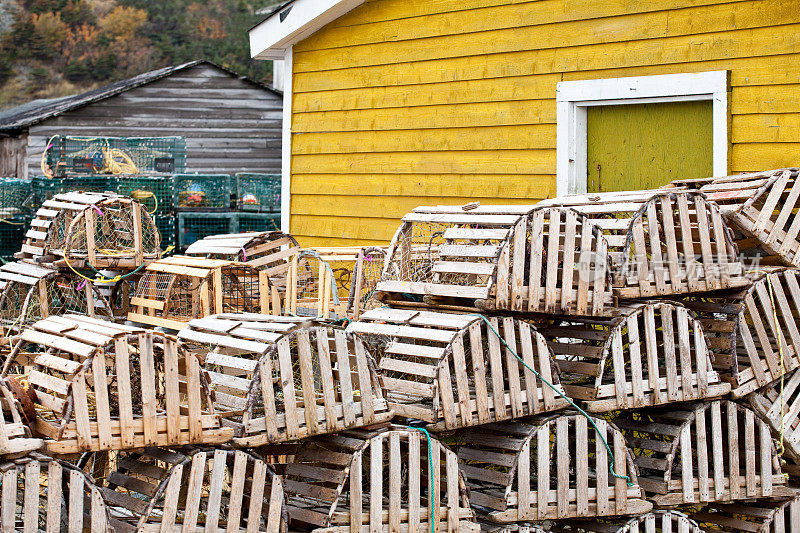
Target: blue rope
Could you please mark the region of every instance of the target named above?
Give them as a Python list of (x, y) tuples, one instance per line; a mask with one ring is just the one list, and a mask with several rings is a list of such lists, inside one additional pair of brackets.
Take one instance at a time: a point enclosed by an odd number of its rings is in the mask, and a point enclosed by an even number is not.
[(593, 419), (570, 398), (563, 393), (553, 384), (541, 376), (541, 374), (528, 365), (508, 344), (486, 317), (480, 314), (470, 314), (483, 320), (489, 328), (516, 359), (527, 369), (532, 372), (535, 376), (568, 402), (576, 410), (587, 419), (595, 431), (597, 436), (601, 441), (607, 450), (609, 458), (609, 469), (612, 476), (619, 479), (624, 479), (628, 486), (633, 486), (629, 476), (617, 474), (614, 469), (614, 456), (610, 446), (606, 440), (602, 435)]
[(421, 431), (425, 434), (427, 442), (428, 463), (429, 469), (429, 491), (428, 498), (431, 510), (431, 516), (429, 516), (430, 528), (431, 533), (435, 532), (436, 514), (434, 492), (434, 482), (432, 456), (431, 437), (427, 429), (421, 427), (405, 426), (409, 429)]

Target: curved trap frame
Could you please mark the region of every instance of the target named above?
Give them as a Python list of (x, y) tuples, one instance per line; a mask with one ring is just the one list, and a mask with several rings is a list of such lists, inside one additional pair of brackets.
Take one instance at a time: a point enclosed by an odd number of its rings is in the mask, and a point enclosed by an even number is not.
[(735, 237), (741, 253), (750, 256), (760, 256), (765, 263), (800, 266), (800, 219), (796, 214), (800, 201), (800, 186), (797, 167), (709, 179), (700, 188), (707, 198), (718, 204), (725, 219), (736, 232)]
[(478, 533), (479, 529), (469, 505), (465, 480), (460, 470), (456, 454), (435, 439), (418, 430), (392, 426), (385, 429), (373, 431), (348, 431), (336, 436), (317, 437), (301, 443), (264, 448), (265, 454), (274, 453), (276, 471), (283, 476), (291, 528), (296, 529), (312, 529), (316, 532), (345, 533), (367, 531), (455, 531), (466, 533)]
[(272, 279), (285, 278), (292, 257), (298, 254), (301, 250), (295, 238), (289, 234), (279, 231), (269, 231), (267, 232), (252, 232), (209, 236), (195, 242), (188, 247), (185, 254), (189, 256), (200, 256), (208, 258), (241, 262), (265, 271)]
[(135, 294), (131, 301), (132, 310), (128, 314), (128, 319), (139, 323), (179, 330), (185, 327), (190, 320), (225, 312), (235, 313), (240, 312), (281, 314), (282, 308), (277, 291), (273, 291), (268, 274), (246, 264), (222, 260), (182, 256), (171, 256), (148, 265), (142, 278), (137, 282)]
[(99, 269), (133, 270), (160, 257), (160, 236), (151, 215), (137, 202), (127, 197), (103, 193), (70, 192), (57, 195), (43, 203), (32, 222), (18, 258), (49, 265)]
[(589, 315), (603, 314), (611, 302), (610, 274), (607, 259), (608, 247), (599, 228), (574, 210), (528, 206), (453, 206), (419, 207), (405, 216), (389, 248), (382, 278), (376, 289), (384, 301), (406, 306), (419, 306), (421, 300), (425, 305), (446, 308), (492, 309)]
[(714, 352), (714, 366), (732, 386), (732, 394), (734, 398), (742, 397), (777, 380), (782, 375), (800, 366), (800, 324), (796, 318), (800, 313), (800, 269), (779, 269), (760, 274), (748, 288), (718, 296), (693, 296), (685, 299), (683, 303), (697, 314), (709, 338), (709, 344)]
[(23, 327), (48, 316), (72, 313), (83, 314), (93, 317), (113, 318), (110, 305), (97, 286), (78, 277), (69, 272), (62, 272), (20, 261), (5, 264), (0, 267), (0, 326), (4, 335), (18, 333)]
[(673, 190), (600, 193), (561, 197), (543, 201), (540, 205), (571, 207), (591, 219), (592, 223), (600, 227), (608, 244), (613, 274), (614, 294), (620, 298), (643, 298), (693, 292), (704, 292), (748, 285), (731, 232), (723, 220), (719, 207), (698, 191), (677, 191)]
[[(470, 501), (478, 516), (491, 522), (507, 524), (516, 522), (587, 517), (644, 514), (652, 509), (637, 481), (637, 470), (622, 434), (615, 426), (601, 419), (592, 419), (612, 450), (610, 455), (597, 432), (583, 415), (571, 413), (559, 415), (539, 416), (526, 421), (503, 422), (460, 431), (455, 435), (457, 453), (469, 486)], [(630, 477), (631, 486), (626, 486), (626, 480), (612, 477), (609, 466), (612, 459), (616, 474)]]
[(386, 252), (386, 248), (374, 247), (317, 247), (312, 250), (320, 254), (320, 259), (326, 262), (330, 267), (335, 280), (339, 298), (347, 300), (346, 311), (348, 316), (357, 319), (363, 311), (375, 308), (381, 305), (375, 294), (375, 288), (382, 274)]
[(183, 347), (197, 354), (204, 362), (204, 368), (215, 390), (217, 407), (226, 419), (226, 424), (237, 428), (237, 444), (243, 446), (258, 446), (263, 444), (288, 441), (388, 421), (392, 417), (370, 358), (365, 351), (354, 345), (342, 328), (300, 318), (245, 314), (221, 314), (206, 318), (194, 320), (178, 335)]
[(97, 487), (81, 470), (65, 462), (35, 453), (12, 462), (0, 462), (0, 481), (2, 488), (0, 495), (0, 529), (5, 532), (18, 531), (67, 531), (74, 533), (89, 531), (100, 533), (111, 533), (108, 511)]
[(701, 325), (686, 308), (668, 303), (654, 301), (617, 310), (618, 318), (602, 319), (565, 318), (549, 321), (550, 325), (541, 325), (540, 330), (547, 339), (555, 355), (555, 360), (561, 372), (561, 381), (569, 396), (586, 402), (586, 409), (591, 412), (604, 412), (723, 396), (730, 391), (730, 385), (722, 381), (712, 366), (711, 354)]
[(282, 480), (263, 459), (247, 451), (225, 449), (145, 448), (137, 451), (122, 452), (116, 456), (114, 467), (101, 490), (111, 515), (111, 522), (116, 533), (159, 531), (189, 531), (281, 533), (286, 531), (286, 512)]
[(800, 371), (796, 370), (784, 378), (783, 385), (778, 381), (769, 386), (763, 388), (748, 397), (750, 405), (757, 415), (771, 427), (776, 438), (782, 440), (784, 455), (792, 459), (794, 463), (800, 463), (800, 418), (797, 413), (800, 408)]
[(37, 409), (35, 432), (46, 437), (45, 447), (50, 453), (67, 454), (88, 451), (129, 449), (147, 446), (199, 443), (212, 444), (228, 442), (234, 433), (231, 428), (222, 428), (212, 405), (211, 393), (196, 356), (179, 348), (175, 339), (164, 334), (76, 315), (44, 319), (25, 329), (6, 363), (6, 372), (12, 363), (30, 365), (28, 380), (34, 392)]
[(356, 336), (356, 351), (371, 352), (379, 362), (378, 366), (391, 409), (398, 415), (427, 422), (432, 430), (453, 429), (553, 411), (566, 407), (567, 402), (521, 364), (502, 343), (491, 327), (531, 367), (560, 390), (558, 374), (553, 365), (552, 354), (543, 336), (527, 323), (509, 317), (488, 319), (491, 329), (481, 317), (474, 315), (461, 315), (424, 311), (378, 308), (364, 313), (359, 321), (350, 323), (347, 332)]
[(766, 500), (759, 500), (752, 502), (738, 502), (734, 504), (712, 504), (705, 506), (699, 511), (692, 514), (692, 518), (701, 523), (705, 531), (710, 532), (723, 531), (727, 533), (789, 533), (800, 530), (800, 496), (796, 496), (790, 499), (782, 501)]
[[(41, 439), (31, 438), (30, 425), (32, 421), (28, 417), (36, 416), (32, 405), (27, 398), (27, 391), (18, 385), (16, 381), (0, 378), (0, 456), (13, 456), (26, 453), (41, 448), (43, 444)], [(23, 397), (22, 401), (26, 401), (27, 410), (23, 408), (15, 393)]]
[(747, 408), (725, 399), (685, 406), (668, 406), (635, 412), (624, 412), (613, 420), (625, 434), (640, 472), (639, 483), (648, 493), (649, 499), (659, 506), (720, 502), (765, 497), (787, 497), (793, 495), (793, 491), (785, 486), (786, 480), (783, 475), (769, 427)]
[(285, 308), (289, 314), (303, 316), (335, 319), (346, 317), (347, 313), (347, 303), (341, 301), (335, 275), (331, 265), (315, 250), (305, 249), (292, 258), (286, 278)]
[(527, 523), (513, 524), (497, 524), (482, 522), (481, 527), (485, 533), (648, 533), (703, 533), (697, 522), (683, 513), (675, 510), (655, 510), (635, 518), (613, 518), (589, 520), (570, 520), (566, 522), (549, 522), (542, 526)]

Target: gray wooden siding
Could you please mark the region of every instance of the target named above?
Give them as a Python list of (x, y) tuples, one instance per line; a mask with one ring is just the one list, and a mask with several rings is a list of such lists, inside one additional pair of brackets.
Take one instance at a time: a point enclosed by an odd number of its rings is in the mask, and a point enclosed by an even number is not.
[(27, 138), (25, 134), (14, 137), (0, 137), (0, 177), (10, 177), (25, 176), (26, 164), (25, 159)]
[(209, 65), (199, 65), (138, 88), (47, 120), (30, 128), (28, 144), (29, 175), (41, 174), (40, 159), (48, 138), (53, 134), (88, 136), (185, 136), (187, 145), (187, 169), (192, 172), (257, 172), (280, 173), (282, 100), (278, 95), (232, 76)]

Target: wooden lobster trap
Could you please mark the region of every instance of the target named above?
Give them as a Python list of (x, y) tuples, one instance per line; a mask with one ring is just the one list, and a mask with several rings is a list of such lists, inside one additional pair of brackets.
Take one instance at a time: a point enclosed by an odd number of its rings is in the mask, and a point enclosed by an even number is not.
[(790, 497), (794, 493), (786, 485), (769, 427), (748, 408), (726, 400), (716, 400), (682, 406), (664, 406), (636, 412), (624, 412), (613, 421), (625, 434), (639, 470), (639, 483), (648, 493), (649, 499), (659, 506), (668, 506), (772, 497)]
[(296, 256), (292, 258), (285, 282), (286, 289), (285, 300), (285, 308), (288, 314), (294, 315), (332, 319), (343, 318), (347, 316), (347, 300), (342, 301), (334, 272), (330, 264), (316, 250), (304, 249)]
[(785, 378), (759, 390), (748, 397), (750, 405), (759, 417), (771, 427), (775, 436), (780, 439), (783, 454), (791, 459), (795, 464), (800, 463), (800, 418), (798, 414), (800, 407), (800, 370), (794, 370)]
[(226, 424), (237, 429), (237, 444), (245, 447), (299, 439), (305, 437), (388, 421), (392, 417), (369, 355), (346, 335), (344, 329), (303, 318), (244, 314), (221, 314), (193, 321), (178, 335), (183, 347), (197, 354), (204, 362), (204, 368), (215, 390), (217, 410), (225, 417)]
[(539, 416), (525, 421), (508, 421), (459, 431), (456, 435), (457, 451), (469, 487), (470, 503), (481, 518), (491, 522), (505, 524), (517, 522), (644, 514), (652, 509), (637, 481), (637, 470), (622, 434), (615, 426), (601, 419), (591, 418), (575, 413)]
[(79, 268), (133, 270), (160, 257), (160, 238), (154, 221), (149, 213), (137, 202), (131, 198), (105, 193), (69, 192), (55, 195), (52, 199), (45, 201), (34, 217), (18, 258), (38, 263)]
[(709, 179), (698, 184), (708, 199), (719, 205), (721, 213), (735, 232), (735, 240), (743, 254), (756, 257), (768, 264), (779, 264), (800, 266), (800, 220), (796, 213), (800, 203), (800, 186), (797, 167)]
[(477, 533), (481, 529), (474, 520), (467, 496), (467, 489), (456, 454), (428, 434), (415, 429), (392, 426), (377, 430), (352, 430), (333, 436), (321, 436), (296, 444), (264, 447), (264, 453), (273, 454), (276, 470), (283, 478), (291, 528), (331, 533), (413, 531)]
[(282, 533), (286, 531), (286, 511), (282, 480), (263, 459), (247, 451), (216, 448), (177, 448), (173, 449), (151, 447), (117, 454), (101, 492), (108, 508), (115, 533), (182, 531)]
[(480, 526), (485, 533), (699, 533), (703, 532), (697, 522), (683, 513), (675, 510), (655, 510), (634, 518), (599, 518), (591, 520), (584, 520), (576, 519), (558, 522), (548, 522), (542, 526), (528, 523), (498, 524), (483, 521)]
[(282, 306), (277, 288), (272, 285), (267, 273), (249, 265), (230, 261), (183, 256), (171, 256), (148, 265), (142, 278), (137, 282), (135, 295), (131, 298), (131, 309), (127, 319), (139, 323), (179, 330), (185, 327), (190, 320), (225, 312), (240, 312), (281, 314)]
[(561, 197), (543, 201), (539, 205), (570, 207), (591, 219), (592, 223), (601, 228), (606, 242), (613, 275), (614, 295), (620, 298), (641, 298), (717, 290), (743, 286), (748, 284), (731, 232), (724, 221), (719, 207), (697, 191), (673, 190), (600, 193)]
[(498, 309), (529, 312), (553, 312), (583, 315), (602, 315), (612, 302), (607, 244), (599, 227), (574, 210), (531, 206), (452, 206), (419, 207), (405, 216), (389, 247), (382, 277), (376, 288), (379, 298), (388, 303), (405, 306), (431, 306), (457, 310), (487, 310)]
[(587, 319), (569, 317), (549, 320), (547, 324), (540, 325), (540, 331), (547, 339), (555, 355), (555, 360), (561, 373), (561, 382), (570, 397), (585, 401), (589, 412), (604, 412), (723, 396), (730, 391), (730, 385), (722, 381), (712, 365), (711, 353), (701, 324), (682, 306), (665, 302), (653, 301), (617, 309), (618, 317)]
[(791, 533), (800, 530), (800, 495), (792, 498), (781, 500), (761, 500), (723, 504), (713, 503), (705, 506), (691, 516), (702, 524), (703, 531), (710, 532), (723, 531), (729, 533)]
[(760, 273), (748, 288), (719, 295), (689, 296), (682, 302), (696, 313), (709, 339), (709, 345), (714, 353), (713, 364), (725, 380), (731, 382), (733, 398), (741, 397), (772, 383), (786, 373), (800, 366), (800, 272), (796, 269), (778, 269)]
[(111, 533), (108, 512), (98, 489), (90, 479), (78, 468), (68, 463), (49, 457), (35, 453), (11, 462), (0, 462), (0, 480), (2, 487), (0, 494), (0, 528), (4, 533), (13, 531), (34, 532), (38, 531), (79, 533), (86, 531), (101, 533)]
[(179, 349), (176, 339), (160, 333), (77, 315), (67, 315), (62, 317), (52, 316), (25, 328), (6, 363), (4, 374), (12, 364), (22, 364), (33, 367), (26, 373), (35, 397), (37, 413), (34, 430), (45, 437), (45, 449), (51, 453), (61, 454), (195, 443), (213, 444), (228, 442), (234, 434), (231, 428), (222, 428), (213, 407), (210, 390), (195, 355)]
[(314, 249), (331, 268), (335, 279), (339, 297), (347, 299), (346, 310), (348, 316), (357, 319), (362, 312), (380, 306), (380, 302), (375, 296), (375, 288), (381, 276), (386, 255), (386, 248), (374, 247), (318, 247)]
[[(356, 350), (374, 353), (391, 409), (398, 415), (427, 422), (432, 430), (453, 429), (553, 411), (567, 406), (567, 401), (558, 394), (563, 391), (559, 384), (558, 373), (553, 366), (552, 354), (543, 336), (527, 323), (510, 317), (485, 319), (479, 315), (464, 315), (412, 310), (377, 308), (363, 314), (360, 320), (349, 325), (347, 331), (356, 336)], [(511, 349), (538, 374), (525, 367), (512, 353)]]
[[(0, 379), (0, 456), (14, 456), (42, 448), (43, 443), (41, 439), (31, 438), (30, 426), (35, 416), (32, 403), (28, 398), (27, 391), (23, 388), (12, 378)], [(22, 405), (16, 394), (22, 397), (22, 401), (26, 402), (27, 411)]]
[(110, 305), (95, 285), (69, 272), (63, 272), (20, 261), (3, 264), (0, 268), (0, 328), (5, 336), (17, 333), (25, 326), (47, 316), (74, 313), (111, 318), (112, 312)]

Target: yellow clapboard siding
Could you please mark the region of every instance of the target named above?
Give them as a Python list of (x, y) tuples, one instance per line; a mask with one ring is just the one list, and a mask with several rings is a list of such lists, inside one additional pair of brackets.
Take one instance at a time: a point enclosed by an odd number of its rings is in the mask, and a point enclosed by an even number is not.
[(333, 111), (314, 113), (293, 114), (292, 129), (294, 133), (326, 131), (395, 130), (510, 125), (556, 123), (556, 109), (555, 100), (531, 100), (520, 102), (496, 102), (454, 105), (424, 106), (404, 109), (402, 113), (392, 109)]
[(730, 70), (730, 173), (796, 165), (800, 146), (800, 11), (795, 0), (621, 0), (430, 0), (422, 3), (405, 0), (370, 0), (294, 47), (291, 230), (304, 245), (349, 245), (389, 241), (399, 225), (400, 216), (417, 205), (462, 204), (477, 198), (484, 204), (531, 202), (555, 195), (555, 94), (558, 81), (723, 70)]
[(304, 155), (293, 155), (292, 160), (292, 172), (307, 173), (311, 172), (353, 174), (363, 173), (372, 174), (384, 172), (416, 174), (420, 173), (485, 174), (534, 174), (555, 173), (555, 150), (505, 150), (503, 151), (469, 151), (378, 153)]
[(333, 23), (326, 31), (311, 36), (297, 49), (302, 52), (372, 43), (430, 37), (455, 33), (467, 33), (518, 27), (523, 20), (529, 24), (548, 24), (609, 18), (629, 14), (643, 14), (671, 9), (677, 10), (720, 3), (731, 4), (743, 0), (673, 0), (669, 2), (659, 0), (631, 3), (624, 0), (575, 3), (568, 13), (563, 8), (563, 0), (541, 0), (521, 2), (473, 2), (471, 8), (463, 2), (451, 2), (437, 11), (416, 11), (411, 15), (413, 2), (394, 2), (380, 11), (385, 12), (396, 6), (410, 13), (406, 16), (371, 21), (354, 27), (346, 16)]
[(766, 143), (736, 144), (732, 147), (729, 165), (732, 173), (758, 171), (774, 168), (793, 167), (798, 166), (798, 156), (800, 152), (800, 138), (793, 143)]
[[(408, 62), (337, 70), (322, 74), (297, 72), (293, 85), (297, 91), (322, 90), (356, 86), (362, 87), (392, 85), (400, 83), (422, 83), (424, 79), (453, 79), (454, 70), (468, 65), (485, 72), (484, 77), (502, 76), (503, 71), (516, 70), (520, 64), (535, 65), (536, 71), (541, 73), (567, 72), (713, 60), (729, 58), (775, 55), (777, 45), (782, 53), (800, 53), (800, 24), (787, 25), (726, 32), (618, 43), (610, 43), (498, 54), (493, 54), (487, 58), (480, 55), (427, 61), (423, 66)], [(403, 58), (405, 50), (397, 49), (395, 58)], [(408, 43), (397, 43), (397, 47), (412, 46)]]
[[(407, 41), (380, 42), (356, 46), (345, 46), (308, 52), (296, 51), (293, 59), (297, 72), (340, 69), (394, 63), (400, 58), (404, 61), (422, 61), (451, 57), (549, 49), (569, 42), (570, 46), (581, 46), (700, 34), (800, 22), (800, 11), (795, 0), (761, 0), (730, 4), (726, 3), (687, 9), (671, 9), (668, 17), (662, 12), (621, 15), (598, 19), (564, 21), (558, 24), (541, 24), (538, 19), (527, 14), (517, 6), (512, 6), (520, 14), (508, 13), (504, 24), (507, 29), (493, 30), (479, 30), (488, 23), (478, 10), (454, 13), (446, 24), (426, 30), (424, 20), (412, 28), (407, 23), (403, 26), (412, 33)], [(359, 28), (358, 35), (369, 34), (372, 26)], [(471, 28), (471, 33), (460, 33), (459, 27)], [(527, 20), (538, 25), (523, 25)], [(426, 38), (426, 33), (437, 36)], [(458, 33), (447, 34), (455, 29)], [(420, 32), (420, 37), (412, 36)]]
[(389, 218), (398, 220), (416, 207), (423, 205), (463, 205), (470, 202), (477, 201), (483, 204), (537, 204), (542, 198), (538, 197), (498, 198), (476, 196), (456, 197), (390, 196), (330, 195), (300, 195), (294, 194), (291, 200), (292, 215), (341, 216), (345, 212), (372, 214), (377, 218)]
[(800, 142), (800, 113), (771, 114), (759, 114), (737, 115), (732, 117), (731, 137), (735, 143), (745, 143)]
[(386, 240), (369, 240), (349, 238), (345, 238), (323, 237), (292, 234), (298, 241), (300, 246), (304, 248), (308, 248), (332, 246), (385, 246)]
[(510, 175), (481, 175), (424, 174), (418, 175), (402, 174), (347, 175), (335, 174), (293, 174), (291, 188), (292, 199), (296, 195), (326, 195), (335, 194), (359, 196), (363, 195), (378, 196), (421, 196), (428, 197), (424, 203), (429, 205), (439, 203), (457, 203), (457, 198), (467, 198), (483, 196), (495, 199), (494, 203), (503, 202), (505, 198), (549, 198), (555, 196), (555, 183), (553, 174), (535, 175), (518, 174)]
[(428, 129), (422, 137), (417, 130), (308, 133), (296, 134), (292, 140), (292, 152), (298, 154), (430, 151), (466, 150), (555, 149), (556, 124), (541, 124), (517, 126), (495, 126), (478, 128)]

